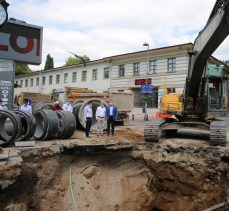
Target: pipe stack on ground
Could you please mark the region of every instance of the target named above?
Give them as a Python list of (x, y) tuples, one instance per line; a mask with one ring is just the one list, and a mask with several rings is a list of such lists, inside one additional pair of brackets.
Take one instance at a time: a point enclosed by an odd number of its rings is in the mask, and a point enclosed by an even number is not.
[(47, 109), (42, 109), (35, 111), (34, 116), (28, 112), (19, 110), (4, 110), (0, 111), (0, 147), (6, 147), (12, 144), (16, 141), (25, 141), (29, 139), (34, 136), (36, 140), (49, 140), (58, 138), (61, 139), (67, 139), (71, 137), (74, 133), (76, 128), (76, 122), (73, 113), (66, 111), (57, 111), (57, 112)]

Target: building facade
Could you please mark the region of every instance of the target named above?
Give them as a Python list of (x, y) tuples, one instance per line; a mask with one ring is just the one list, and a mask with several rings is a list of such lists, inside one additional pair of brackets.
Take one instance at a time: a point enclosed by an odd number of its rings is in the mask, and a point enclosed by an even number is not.
[(193, 43), (188, 43), (179, 45), (160, 48), (107, 57), (99, 60), (88, 62), (86, 66), (82, 65), (75, 65), (56, 68), (46, 71), (38, 71), (31, 74), (16, 77), (14, 81), (22, 87), (15, 89), (15, 95), (22, 91), (27, 92), (45, 93), (50, 94), (54, 89), (58, 92), (62, 92), (65, 86), (87, 88), (97, 92), (110, 91), (132, 92), (134, 95), (134, 106), (137, 107), (144, 105), (144, 98), (146, 94), (142, 93), (141, 86), (147, 84), (152, 84), (152, 93), (147, 94), (148, 102), (148, 107), (158, 107), (158, 102), (164, 91), (166, 89), (170, 92), (177, 92), (181, 93), (183, 90), (188, 71), (189, 57), (189, 53), (192, 49)]

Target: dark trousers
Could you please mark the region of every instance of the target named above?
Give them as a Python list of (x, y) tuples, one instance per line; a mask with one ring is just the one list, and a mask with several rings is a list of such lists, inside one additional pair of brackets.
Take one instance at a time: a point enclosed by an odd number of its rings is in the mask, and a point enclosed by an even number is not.
[(90, 136), (89, 135), (89, 133), (92, 123), (92, 118), (91, 117), (87, 117), (86, 120), (86, 137)]
[(113, 136), (114, 134), (114, 129), (115, 121), (113, 117), (114, 116), (109, 116), (108, 120), (107, 121), (107, 133), (109, 136), (110, 132), (110, 125), (112, 129), (112, 131), (111, 132)]

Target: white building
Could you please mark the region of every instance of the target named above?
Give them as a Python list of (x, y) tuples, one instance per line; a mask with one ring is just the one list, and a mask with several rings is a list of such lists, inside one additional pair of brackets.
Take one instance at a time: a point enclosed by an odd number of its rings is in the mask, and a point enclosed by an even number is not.
[[(134, 104), (136, 107), (140, 107), (144, 104), (142, 98), (145, 94), (141, 94), (141, 84), (145, 83), (146, 77), (153, 86), (153, 92), (150, 96), (151, 100), (148, 106), (151, 107), (158, 107), (158, 102), (160, 97), (163, 93), (163, 89), (166, 88), (171, 92), (182, 92), (185, 82), (187, 74), (189, 61), (189, 53), (193, 47), (192, 43), (184, 44), (149, 50), (136, 52), (108, 57), (98, 60), (88, 62), (86, 66), (82, 65), (75, 65), (56, 68), (46, 71), (39, 71), (26, 75), (16, 77), (14, 82), (20, 84), (21, 88), (15, 88), (15, 95), (22, 91), (27, 92), (45, 93), (50, 94), (54, 88), (59, 92), (63, 91), (64, 86), (88, 88), (94, 91), (101, 92), (110, 90), (115, 91), (134, 92)], [(212, 56), (209, 62), (214, 63), (219, 63), (219, 61), (214, 58)]]

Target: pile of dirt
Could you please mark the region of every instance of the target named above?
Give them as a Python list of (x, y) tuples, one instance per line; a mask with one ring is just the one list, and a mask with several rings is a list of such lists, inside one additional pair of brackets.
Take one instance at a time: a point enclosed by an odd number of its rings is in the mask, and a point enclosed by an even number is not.
[(134, 210), (194, 211), (203, 210), (218, 203), (224, 202), (228, 199), (229, 169), (229, 153), (224, 147), (183, 146), (177, 145), (172, 141), (168, 141), (163, 144), (136, 144), (132, 151), (118, 151), (111, 153), (94, 153), (82, 154), (78, 153), (66, 154), (65, 150), (60, 153), (49, 148), (32, 149), (24, 150), (21, 154), (24, 162), (20, 164), (6, 164), (0, 165), (0, 206), (2, 210), (13, 211), (23, 211), (32, 210), (51, 211), (74, 210), (74, 203), (79, 210), (115, 210), (136, 211)]

